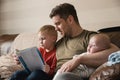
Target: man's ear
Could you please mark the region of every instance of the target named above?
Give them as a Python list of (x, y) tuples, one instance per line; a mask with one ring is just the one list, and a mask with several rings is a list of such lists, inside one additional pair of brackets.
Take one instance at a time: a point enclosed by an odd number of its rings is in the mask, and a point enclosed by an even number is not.
[(72, 24), (74, 19), (72, 15), (69, 15), (68, 17), (68, 21), (71, 25)]

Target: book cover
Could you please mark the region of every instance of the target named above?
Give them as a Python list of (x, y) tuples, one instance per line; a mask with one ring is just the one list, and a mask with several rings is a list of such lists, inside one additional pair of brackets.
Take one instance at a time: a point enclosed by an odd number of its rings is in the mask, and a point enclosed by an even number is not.
[(17, 50), (16, 52), (20, 61), (22, 64), (22, 65), (24, 68), (25, 69), (29, 72), (31, 71), (38, 70), (38, 69), (43, 70), (44, 64), (44, 62), (41, 54), (37, 47), (30, 47), (32, 48), (28, 48), (23, 50)]

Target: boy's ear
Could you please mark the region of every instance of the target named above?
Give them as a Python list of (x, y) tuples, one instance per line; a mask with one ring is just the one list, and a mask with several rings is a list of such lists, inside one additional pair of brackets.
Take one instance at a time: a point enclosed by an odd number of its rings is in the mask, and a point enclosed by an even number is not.
[(58, 39), (54, 36), (52, 36), (53, 41), (56, 41)]

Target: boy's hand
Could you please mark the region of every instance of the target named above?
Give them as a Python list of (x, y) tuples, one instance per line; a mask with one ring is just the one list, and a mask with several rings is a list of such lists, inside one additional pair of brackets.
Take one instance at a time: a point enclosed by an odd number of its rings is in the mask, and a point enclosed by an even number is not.
[(12, 54), (12, 56), (16, 64), (20, 64), (20, 62), (17, 55), (16, 54)]
[(50, 70), (50, 67), (46, 62), (44, 66), (44, 70), (47, 74)]

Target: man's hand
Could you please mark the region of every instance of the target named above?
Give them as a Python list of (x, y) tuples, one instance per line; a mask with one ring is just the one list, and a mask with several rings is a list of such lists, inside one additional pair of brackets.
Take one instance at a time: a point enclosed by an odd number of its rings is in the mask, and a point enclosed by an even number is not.
[(76, 58), (72, 58), (74, 59), (67, 61), (69, 62), (64, 63), (59, 70), (59, 73), (65, 72), (69, 72), (76, 68), (79, 64), (79, 61), (76, 61), (79, 59)]
[(58, 71), (60, 73), (65, 72), (69, 72), (73, 70), (78, 66), (81, 64), (81, 60), (83, 56), (88, 55), (85, 53), (84, 53), (77, 55), (73, 56), (73, 59), (70, 60), (63, 64), (61, 67)]

